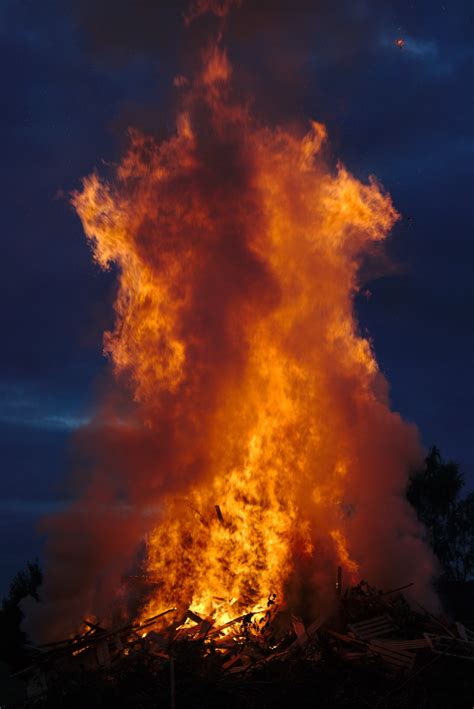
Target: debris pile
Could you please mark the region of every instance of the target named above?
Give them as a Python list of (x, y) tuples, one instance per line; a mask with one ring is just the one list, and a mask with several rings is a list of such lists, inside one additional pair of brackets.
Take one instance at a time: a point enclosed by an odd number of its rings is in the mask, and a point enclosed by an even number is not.
[[(433, 667), (448, 680), (454, 662), (459, 673), (469, 681), (469, 663), (474, 663), (474, 630), (467, 624), (450, 622), (423, 609), (413, 610), (399, 590), (383, 593), (362, 582), (338, 597), (334, 606), (308, 621), (294, 615), (286, 608), (279, 608), (273, 595), (265, 609), (239, 616), (218, 626), (212, 618), (204, 618), (189, 609), (182, 613), (173, 607), (143, 622), (107, 629), (96, 623), (84, 621), (85, 631), (64, 641), (31, 649), (32, 664), (14, 677), (24, 684), (26, 698), (21, 706), (73, 706), (76, 695), (85, 703), (88, 690), (94, 706), (105, 706), (107, 702), (120, 696), (123, 706), (216, 706), (224, 700), (228, 706), (284, 706), (304, 687), (312, 689), (321, 706), (349, 706), (357, 700), (372, 706), (399, 706), (390, 702), (395, 694), (400, 702), (400, 688), (420, 687), (420, 680)], [(363, 691), (355, 699), (353, 691)]]

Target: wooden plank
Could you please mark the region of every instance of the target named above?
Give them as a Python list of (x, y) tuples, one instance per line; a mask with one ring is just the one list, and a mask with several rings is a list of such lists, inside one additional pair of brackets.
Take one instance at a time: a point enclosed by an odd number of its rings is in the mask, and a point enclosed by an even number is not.
[(140, 633), (147, 628), (151, 627), (162, 617), (176, 610), (176, 608), (171, 608), (146, 620), (142, 623), (128, 624), (104, 633), (88, 632), (81, 636), (77, 636), (70, 641), (65, 641), (66, 643), (61, 646), (53, 647), (45, 652), (45, 656), (52, 657), (75, 653), (79, 650), (92, 647), (98, 643), (110, 638), (117, 638), (123, 634), (129, 635), (133, 633)]
[(341, 634), (336, 631), (331, 630), (327, 630), (328, 634), (348, 644), (355, 645), (359, 647), (367, 648), (368, 647), (366, 642), (359, 640), (353, 636)]
[(427, 639), (433, 652), (437, 654), (452, 656), (471, 661), (474, 661), (474, 643), (449, 636), (444, 636), (428, 633), (424, 633), (425, 638)]
[(253, 616), (261, 613), (265, 613), (265, 610), (259, 610), (253, 612), (244, 614), (233, 619), (218, 627), (213, 629), (208, 635), (208, 637), (213, 637), (221, 632), (225, 629), (235, 624)]
[(79, 649), (83, 647), (87, 647), (96, 642), (101, 641), (107, 638), (113, 637), (122, 633), (131, 632), (139, 632), (156, 623), (157, 620), (166, 615), (176, 610), (176, 608), (171, 608), (144, 621), (144, 622), (136, 624), (129, 624), (107, 632), (107, 633), (87, 638), (83, 641), (79, 641), (68, 649), (73, 650)]
[(377, 626), (371, 629), (363, 631), (355, 629), (351, 626), (349, 626), (356, 636), (363, 640), (369, 640), (373, 638), (377, 638), (386, 636), (394, 633), (396, 629), (392, 626), (387, 625), (385, 626)]
[(225, 671), (229, 669), (238, 662), (242, 660), (242, 656), (240, 653), (235, 655), (228, 660), (224, 663), (223, 663), (222, 667)]
[(237, 645), (236, 640), (232, 637), (226, 636), (221, 637), (223, 638), (218, 638), (213, 640), (213, 645), (218, 648), (227, 649), (235, 649), (236, 645)]
[(455, 635), (448, 626), (444, 624), (441, 620), (431, 613), (422, 605), (419, 602), (415, 601), (415, 602), (425, 613), (428, 616), (433, 620), (433, 622), (442, 627), (445, 632), (452, 637), (455, 637)]
[(306, 630), (308, 637), (310, 637), (316, 633), (326, 620), (328, 615), (327, 613), (320, 613), (318, 617), (308, 626)]
[(362, 659), (368, 657), (370, 653), (366, 652), (350, 651), (348, 651), (343, 654), (343, 657), (345, 660), (354, 661)]
[(384, 615), (369, 620), (347, 625), (360, 639), (368, 639), (383, 636), (395, 631), (397, 629), (389, 615)]
[(303, 622), (301, 618), (296, 616), (292, 616), (292, 621), (293, 629), (296, 635), (297, 639), (297, 644), (301, 645), (305, 644), (308, 640), (308, 636)]
[(102, 627), (98, 624), (95, 624), (90, 621), (83, 619), (83, 621), (82, 621), (89, 629), (86, 634), (92, 632), (90, 631), (102, 632), (106, 632), (106, 629)]
[(352, 625), (357, 628), (363, 630), (368, 630), (375, 627), (383, 626), (387, 625), (394, 626), (393, 622), (390, 617), (386, 616), (382, 616), (384, 617), (380, 617), (365, 621), (354, 623)]
[(102, 665), (106, 666), (110, 664), (110, 654), (108, 644), (106, 640), (104, 640), (96, 645), (96, 650), (98, 663), (102, 666)]
[(473, 642), (474, 644), (474, 632), (468, 628), (465, 627), (462, 623), (458, 622), (455, 623), (457, 631), (460, 637), (467, 642)]
[(199, 637), (200, 639), (204, 639), (207, 635), (209, 631), (214, 624), (214, 620), (211, 618), (205, 618), (207, 619), (203, 619), (199, 627)]
[(175, 633), (174, 638), (177, 640), (185, 638), (189, 638), (197, 636), (200, 639), (204, 639), (208, 633), (208, 632), (214, 623), (213, 619), (202, 619), (199, 623), (195, 623), (195, 625), (182, 627), (177, 629)]
[(188, 609), (185, 614), (185, 618), (188, 618), (198, 624), (202, 622), (203, 618), (196, 613), (190, 609)]
[(383, 615), (370, 618), (354, 623), (354, 625), (363, 627), (364, 626), (369, 626), (388, 619), (391, 621), (391, 617), (386, 614), (383, 614)]
[(381, 593), (381, 596), (384, 596), (399, 592), (413, 586), (415, 582), (412, 582), (388, 591)]
[(382, 644), (379, 645), (376, 641), (371, 641), (370, 646), (370, 650), (375, 654), (379, 655), (387, 662), (398, 667), (404, 667), (409, 670), (412, 670), (415, 660), (415, 654), (407, 651), (391, 649)]
[(372, 639), (369, 644), (370, 647), (381, 648), (389, 652), (393, 652), (402, 655), (406, 655), (407, 657), (411, 657), (411, 652), (407, 650), (401, 649), (392, 648), (386, 645), (383, 641), (379, 641), (378, 639)]
[(382, 643), (379, 646), (377, 641), (371, 641), (370, 646), (365, 642), (356, 639), (349, 636), (341, 634), (331, 630), (327, 633), (349, 644), (355, 645), (368, 650), (371, 654), (380, 656), (382, 659), (388, 663), (401, 668), (412, 669), (415, 659), (415, 654), (404, 651), (399, 651), (388, 648)]
[(411, 650), (424, 649), (429, 648), (429, 642), (424, 638), (419, 639), (407, 640), (399, 640), (383, 639), (377, 640), (378, 645), (383, 645), (389, 648), (397, 650)]
[(413, 653), (406, 650), (402, 650), (388, 647), (383, 643), (380, 643), (376, 640), (371, 640), (369, 645), (370, 649), (374, 649), (377, 651), (381, 651), (387, 654), (410, 660), (413, 658)]
[(248, 664), (244, 666), (233, 667), (227, 670), (228, 675), (229, 674), (235, 674), (247, 671), (248, 670), (250, 665)]

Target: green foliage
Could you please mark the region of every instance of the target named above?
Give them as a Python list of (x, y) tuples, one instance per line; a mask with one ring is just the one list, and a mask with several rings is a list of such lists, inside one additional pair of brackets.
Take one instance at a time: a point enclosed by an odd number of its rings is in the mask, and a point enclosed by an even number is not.
[(466, 581), (474, 576), (474, 492), (461, 499), (460, 495), (465, 483), (463, 474), (459, 470), (459, 466), (453, 462), (444, 462), (437, 447), (432, 447), (425, 461), (425, 468), (412, 474), (406, 494), (407, 498), (416, 511), (418, 517), (425, 527), (429, 541), (442, 567), (444, 577), (451, 581)]

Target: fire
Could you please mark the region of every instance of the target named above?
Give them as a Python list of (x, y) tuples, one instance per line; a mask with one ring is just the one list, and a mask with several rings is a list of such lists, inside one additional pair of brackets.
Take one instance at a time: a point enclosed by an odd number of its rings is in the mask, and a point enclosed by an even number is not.
[[(407, 463), (420, 453), (415, 431), (389, 410), (385, 383), (368, 340), (360, 334), (353, 308), (360, 259), (373, 243), (384, 239), (399, 215), (375, 178), (363, 185), (341, 164), (332, 170), (325, 157), (326, 128), (315, 121), (304, 131), (291, 127), (261, 125), (232, 94), (232, 66), (219, 43), (204, 55), (202, 68), (194, 82), (178, 81), (183, 95), (175, 135), (160, 143), (132, 130), (129, 149), (111, 182), (90, 175), (73, 201), (100, 267), (116, 266), (119, 286), (115, 305), (116, 327), (105, 335), (105, 348), (117, 375), (129, 383), (136, 404), (130, 417), (134, 427), (150, 432), (164, 452), (149, 481), (149, 500), (135, 496), (131, 469), (128, 495), (133, 505), (155, 505), (147, 540), (146, 570), (157, 586), (143, 610), (143, 618), (173, 604), (223, 622), (243, 611), (263, 609), (271, 593), (281, 602), (291, 597), (294, 579), (304, 567), (313, 588), (320, 587), (325, 574), (342, 565), (346, 579), (357, 580), (359, 572), (377, 568), (387, 577), (391, 561), (382, 558), (416, 535), (415, 526), (397, 492), (402, 486)], [(372, 496), (405, 532), (387, 530)]]

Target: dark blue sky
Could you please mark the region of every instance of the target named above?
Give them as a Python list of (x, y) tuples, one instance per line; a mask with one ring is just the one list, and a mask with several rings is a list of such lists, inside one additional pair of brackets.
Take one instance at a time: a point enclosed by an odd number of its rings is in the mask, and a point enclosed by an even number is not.
[[(102, 332), (112, 321), (113, 274), (103, 274), (94, 266), (78, 220), (66, 198), (82, 176), (117, 159), (125, 143), (127, 125), (135, 124), (162, 131), (170, 127), (169, 87), (180, 51), (176, 12), (148, 2), (3, 0), (0, 6), (1, 64), (3, 71), (1, 126), (3, 141), (1, 176), (3, 246), (1, 263), (0, 438), (1, 463), (0, 514), (0, 594), (15, 571), (41, 551), (41, 539), (34, 526), (43, 513), (61, 504), (66, 496), (65, 480), (72, 458), (71, 434), (89, 414), (106, 364), (101, 355)], [(419, 426), (425, 445), (438, 444), (444, 456), (456, 459), (474, 484), (473, 418), (471, 407), (473, 388), (473, 142), (472, 57), (473, 21), (468, 2), (443, 0), (391, 2), (315, 1), (285, 15), (285, 3), (277, 2), (279, 25), (242, 15), (233, 37), (234, 60), (260, 67), (267, 81), (260, 97), (267, 113), (273, 101), (276, 114), (312, 117), (327, 124), (334, 151), (359, 178), (374, 173), (389, 191), (404, 219), (395, 229), (388, 248), (398, 268), (368, 285), (373, 296), (357, 303), (362, 328), (370, 332), (379, 362), (391, 383), (393, 407)], [(393, 44), (399, 35), (407, 41), (402, 51)], [(277, 56), (285, 57), (284, 71)]]

